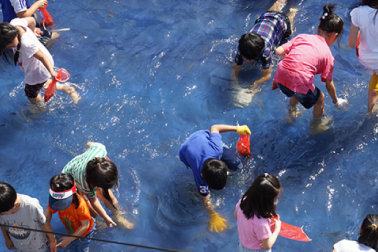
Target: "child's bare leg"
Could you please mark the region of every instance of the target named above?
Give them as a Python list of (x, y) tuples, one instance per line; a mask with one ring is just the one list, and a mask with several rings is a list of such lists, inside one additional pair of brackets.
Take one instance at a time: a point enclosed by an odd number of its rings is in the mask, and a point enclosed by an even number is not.
[(29, 101), (34, 104), (39, 104), (42, 100), (42, 98), (40, 94), (38, 94), (36, 98), (29, 98), (28, 96)]
[(101, 201), (102, 201), (105, 203), (106, 207), (110, 209), (114, 215), (114, 219), (117, 224), (121, 224), (122, 225), (126, 228), (128, 229), (132, 229), (134, 226), (134, 224), (130, 222), (121, 216), (121, 214), (118, 202), (114, 195), (110, 189), (108, 189), (108, 192), (113, 204), (110, 203), (103, 195), (101, 190), (96, 190), (97, 195)]
[(281, 12), (283, 8), (287, 1), (288, 0), (278, 0), (271, 6), (272, 7), (267, 10), (270, 11), (274, 11)]
[(368, 94), (368, 113), (371, 113), (376, 102), (378, 98), (378, 92), (373, 90), (369, 89)]
[(298, 11), (298, 9), (296, 8), (290, 8), (288, 13), (287, 14), (288, 17), (291, 25), (291, 30), (293, 34), (295, 31), (294, 24), (294, 20), (296, 15)]
[(323, 93), (322, 92), (318, 100), (314, 106), (313, 109), (313, 113), (314, 117), (321, 117), (323, 115), (324, 111), (324, 97), (325, 97)]
[(79, 101), (81, 97), (79, 95), (76, 91), (74, 87), (71, 87), (63, 85), (59, 83), (56, 83), (56, 89), (65, 93), (69, 95), (72, 99), (75, 104)]

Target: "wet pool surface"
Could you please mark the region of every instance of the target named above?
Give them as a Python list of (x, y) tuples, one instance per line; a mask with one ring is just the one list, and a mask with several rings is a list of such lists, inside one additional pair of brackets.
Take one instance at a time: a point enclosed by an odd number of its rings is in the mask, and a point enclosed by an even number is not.
[[(354, 50), (347, 47), (350, 24), (350, 11), (359, 2), (349, 0), (339, 3), (336, 13), (345, 20), (345, 31), (338, 45), (331, 46), (335, 61), (334, 79), (338, 97), (347, 97), (350, 103), (345, 111), (336, 110), (318, 75), (315, 84), (326, 94), (325, 103), (326, 116), (330, 118), (329, 128), (326, 132), (313, 136), (309, 135), (309, 123), (313, 113), (305, 110), (293, 124), (288, 124), (284, 118), (287, 112), (288, 99), (278, 91), (271, 91), (271, 80), (263, 86), (262, 91), (254, 96), (232, 86), (230, 72), (239, 37), (251, 28), (257, 16), (271, 6), (275, 1), (218, 0), (194, 1), (85, 1), (49, 1), (48, 9), (56, 24), (55, 29), (68, 28), (50, 49), (57, 67), (67, 68), (71, 75), (70, 82), (74, 83), (82, 98), (76, 106), (64, 95), (58, 93), (48, 104), (48, 112), (41, 114), (29, 113), (24, 92), (23, 74), (20, 70), (2, 60), (0, 65), (1, 77), (0, 139), (2, 167), (0, 174), (2, 180), (11, 183), (18, 192), (38, 198), (43, 207), (47, 207), (49, 179), (60, 171), (74, 156), (84, 152), (86, 141), (97, 141), (106, 145), (109, 157), (117, 164), (121, 175), (119, 187), (115, 193), (127, 217), (135, 223), (134, 230), (124, 230), (116, 228), (100, 230), (94, 236), (98, 238), (187, 251), (235, 251), (238, 240), (236, 221), (233, 217), (234, 206), (258, 174), (265, 172), (279, 176), (284, 189), (278, 208), (282, 221), (302, 227), (313, 242), (305, 243), (279, 238), (272, 249), (277, 252), (298, 251), (331, 251), (334, 243), (345, 238), (355, 240), (362, 220), (369, 213), (376, 213), (377, 165), (377, 146), (378, 118), (366, 119), (367, 93), (370, 76), (366, 74), (359, 63)], [(178, 158), (179, 147), (192, 132), (201, 129), (208, 129), (216, 123), (235, 124), (247, 124), (251, 130), (251, 158), (243, 158), (244, 169), (231, 173), (226, 189), (212, 193), (215, 210), (228, 220), (229, 229), (219, 234), (208, 231), (208, 216), (196, 191), (192, 174)], [(282, 12), (293, 6), (299, 9), (295, 24), (296, 34), (316, 32), (323, 5), (328, 1), (289, 1)], [(239, 76), (240, 87), (245, 88), (260, 76), (259, 65), (245, 65)], [(90, 251), (145, 251), (149, 250), (96, 242), (91, 242)], [(235, 150), (238, 134), (224, 132), (222, 140)], [(53, 217), (52, 226), (55, 231), (66, 232), (57, 215)], [(0, 238), (0, 251), (7, 249)]]

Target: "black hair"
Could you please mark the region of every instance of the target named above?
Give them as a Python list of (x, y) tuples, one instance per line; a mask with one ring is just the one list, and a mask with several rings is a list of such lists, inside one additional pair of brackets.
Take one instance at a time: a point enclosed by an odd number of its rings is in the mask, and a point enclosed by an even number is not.
[(100, 187), (103, 191), (103, 195), (111, 204), (115, 208), (109, 194), (108, 190), (119, 184), (118, 183), (118, 173), (117, 166), (111, 161), (104, 158), (95, 157), (95, 158), (91, 160), (87, 163), (86, 170), (86, 181), (90, 189), (92, 190), (96, 187)]
[(19, 30), (14, 26), (8, 23), (4, 22), (3, 22), (1, 23), (0, 24), (0, 51), (1, 55), (4, 55), (8, 62), (10, 62), (9, 61), (6, 54), (5, 53), (6, 46), (7, 46), (13, 42), (16, 37), (18, 37), (19, 42), (17, 46), (17, 50), (14, 54), (14, 62), (16, 66), (19, 56), (19, 52), (21, 45), (21, 36)]
[(223, 189), (226, 185), (227, 179), (227, 172), (228, 166), (222, 161), (218, 159), (214, 158), (209, 158), (203, 164), (201, 173), (204, 181), (208, 186), (208, 187), (212, 189), (219, 190)]
[(363, 244), (374, 249), (376, 251), (378, 251), (378, 215), (374, 214), (368, 214), (364, 220), (361, 226), (360, 235), (358, 239), (358, 243)]
[[(66, 191), (70, 189), (74, 186), (74, 177), (70, 174), (69, 173), (67, 174), (62, 173), (57, 175), (56, 175), (50, 179), (50, 187), (53, 191), (60, 192)], [(76, 204), (75, 205), (75, 209), (77, 209), (78, 208), (80, 203), (77, 192), (76, 191), (73, 195), (73, 198), (72, 203)]]
[(240, 54), (249, 60), (258, 60), (259, 58), (262, 54), (265, 47), (265, 45), (264, 41), (261, 37), (261, 36), (255, 33), (248, 33), (243, 35), (242, 35), (239, 41), (239, 46)]
[(17, 194), (14, 188), (9, 184), (4, 182), (0, 182), (0, 213), (6, 212), (12, 209), (13, 208), (17, 198)]
[(259, 218), (266, 218), (277, 217), (276, 210), (276, 206), (274, 203), (281, 191), (281, 186), (280, 182), (276, 176), (272, 175), (265, 174), (261, 174), (254, 180), (252, 184), (247, 191), (242, 197), (240, 207), (244, 214), (247, 219), (253, 218), (255, 214)]
[(342, 18), (333, 12), (335, 9), (336, 4), (331, 4), (329, 5), (325, 5), (323, 8), (323, 13), (321, 17), (319, 18), (320, 20), (319, 28), (323, 31), (329, 33), (338, 33), (339, 38), (343, 32), (344, 28), (343, 29), (344, 23), (344, 22)]
[(377, 9), (377, 10), (374, 16), (373, 22), (375, 22), (376, 17), (378, 13), (378, 4), (378, 0), (362, 0), (361, 4), (355, 7), (364, 6), (368, 6), (374, 9)]

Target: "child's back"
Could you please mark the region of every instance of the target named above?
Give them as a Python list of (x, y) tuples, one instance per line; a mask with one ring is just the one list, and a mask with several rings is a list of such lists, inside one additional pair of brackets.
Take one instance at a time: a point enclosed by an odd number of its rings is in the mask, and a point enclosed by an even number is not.
[(15, 227), (22, 227), (34, 229), (43, 230), (42, 225), (46, 224), (46, 218), (38, 200), (22, 194), (17, 194), (20, 198), (20, 202), (19, 209), (11, 214), (6, 215), (2, 214), (0, 216), (0, 220), (1, 224), (13, 226), (11, 228), (7, 227), (4, 227), (7, 231), (11, 240), (13, 243), (16, 250), (27, 252), (45, 251), (48, 247), (48, 240), (45, 234), (40, 232), (33, 232), (28, 230), (18, 229)]

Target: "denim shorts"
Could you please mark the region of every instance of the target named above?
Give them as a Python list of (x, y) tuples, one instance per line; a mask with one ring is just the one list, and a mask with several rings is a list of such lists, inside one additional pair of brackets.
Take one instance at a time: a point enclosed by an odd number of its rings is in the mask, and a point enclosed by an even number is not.
[[(89, 245), (91, 241), (91, 239), (88, 239), (80, 238), (72, 242), (68, 245), (64, 251), (75, 252), (88, 252), (89, 250)], [(90, 233), (89, 233), (84, 237), (88, 238), (92, 238), (95, 230), (96, 230), (96, 223), (94, 218), (94, 224), (92, 229)]]
[(244, 246), (239, 240), (238, 245), (238, 247), (237, 252), (272, 252), (272, 250), (271, 249), (267, 250), (261, 249), (249, 249), (245, 247)]
[(286, 96), (290, 97), (294, 96), (306, 109), (309, 109), (315, 105), (319, 99), (322, 92), (315, 86), (315, 90), (312, 92), (310, 88), (307, 93), (308, 94), (304, 94), (296, 92), (293, 91), (279, 83), (277, 84), (280, 89)]

